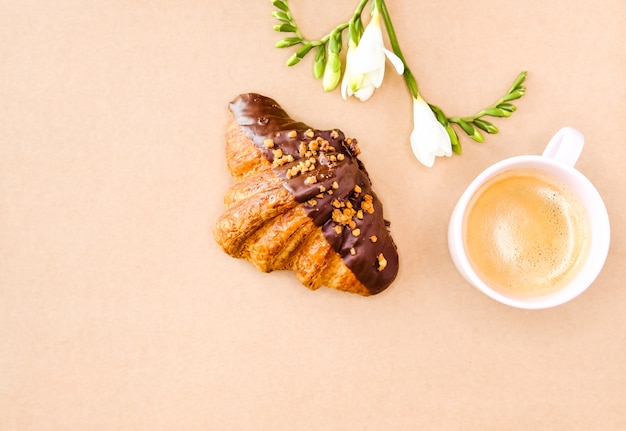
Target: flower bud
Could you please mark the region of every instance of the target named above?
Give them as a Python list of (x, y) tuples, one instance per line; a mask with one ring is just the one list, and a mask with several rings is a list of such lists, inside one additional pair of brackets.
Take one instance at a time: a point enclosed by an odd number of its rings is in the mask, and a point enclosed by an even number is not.
[(329, 52), (328, 58), (326, 64), (323, 75), (323, 79), (322, 83), (324, 91), (332, 91), (338, 84), (341, 77), (341, 61), (339, 57), (336, 53)]
[(411, 147), (417, 159), (423, 164), (428, 167), (432, 167), (436, 157), (446, 156), (447, 157), (451, 156), (452, 148), (451, 135), (437, 119), (430, 106), (419, 96), (413, 100), (414, 129), (410, 137)]
[(317, 49), (315, 58), (313, 66), (313, 73), (315, 78), (318, 79), (323, 76), (326, 65), (326, 52), (323, 45), (320, 45)]

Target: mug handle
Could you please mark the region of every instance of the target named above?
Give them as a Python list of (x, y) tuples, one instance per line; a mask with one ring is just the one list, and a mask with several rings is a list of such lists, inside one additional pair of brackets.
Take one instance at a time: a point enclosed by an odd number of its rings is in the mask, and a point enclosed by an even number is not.
[(584, 137), (581, 132), (571, 127), (563, 127), (551, 138), (542, 155), (544, 157), (548, 157), (565, 164), (573, 167), (577, 161), (582, 151), (584, 144)]

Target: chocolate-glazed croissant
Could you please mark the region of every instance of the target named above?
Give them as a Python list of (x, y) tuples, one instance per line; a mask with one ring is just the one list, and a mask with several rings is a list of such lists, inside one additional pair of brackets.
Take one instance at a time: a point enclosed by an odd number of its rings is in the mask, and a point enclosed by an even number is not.
[(313, 290), (325, 286), (364, 295), (378, 294), (392, 283), (398, 271), (398, 256), (396, 247), (389, 232), (389, 223), (384, 219), (381, 202), (373, 191), (368, 174), (358, 158), (359, 151), (356, 139), (346, 138), (340, 130), (316, 130), (292, 119), (274, 100), (258, 94), (243, 94), (230, 103), (231, 116), (226, 133), (226, 158), (229, 171), (238, 181), (228, 190), (224, 199), (226, 208), (214, 227), (214, 237), (225, 252), (234, 257), (247, 259), (262, 271), (293, 270), (302, 284)]

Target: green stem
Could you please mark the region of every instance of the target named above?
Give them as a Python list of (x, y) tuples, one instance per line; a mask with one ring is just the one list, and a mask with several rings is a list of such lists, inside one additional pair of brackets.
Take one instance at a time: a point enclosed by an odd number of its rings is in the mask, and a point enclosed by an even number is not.
[(357, 20), (360, 20), (363, 10), (369, 1), (370, 0), (361, 0), (359, 4), (357, 6), (351, 18), (348, 23), (348, 26), (350, 29), (349, 39), (353, 39), (353, 42), (358, 43), (358, 39), (354, 39), (352, 32), (352, 29), (355, 24)]
[(393, 25), (384, 0), (376, 0), (376, 4), (380, 11), (382, 17), (385, 24), (393, 52), (401, 59), (404, 64), (404, 71), (403, 76), (407, 86), (413, 98), (417, 98), (419, 94), (418, 86), (417, 82), (410, 69), (401, 51)]
[(487, 110), (495, 108), (502, 102), (499, 103), (497, 102), (485, 109), (480, 111), (472, 116), (466, 117), (452, 117), (448, 118), (449, 122), (458, 124), (462, 122), (470, 123), (488, 114)]
[[(510, 101), (518, 99), (522, 97), (526, 89), (521, 85), (526, 78), (527, 72), (523, 70), (517, 77), (515, 81), (507, 93), (490, 106), (471, 116), (467, 117), (454, 117), (448, 118), (449, 122), (458, 124), (462, 122), (470, 123), (484, 116), (494, 116), (493, 111), (498, 110), (502, 111), (501, 107), (505, 104), (510, 105)], [(506, 115), (495, 115), (501, 117), (510, 116), (512, 112), (509, 110), (510, 114), (502, 113)]]
[(353, 19), (357, 17), (360, 17), (362, 13), (364, 8), (369, 1), (370, 0), (361, 0), (359, 4), (357, 6), (353, 15)]
[(287, 1), (284, 1), (285, 5), (287, 6), (287, 10), (284, 11), (287, 16), (289, 20), (289, 24), (293, 25), (294, 28), (295, 26), (295, 33), (294, 31), (295, 36), (303, 40), (303, 41), (306, 40), (302, 33), (301, 34), (300, 30), (291, 13), (291, 10), (288, 5)]
[(332, 35), (337, 33), (342, 32), (349, 27), (350, 23), (360, 17), (365, 7), (370, 0), (361, 0), (357, 6), (353, 15), (350, 21), (340, 24), (337, 26), (329, 33), (320, 39), (318, 40), (311, 41), (305, 38), (301, 33), (295, 21), (289, 11), (289, 16), (291, 19), (292, 26), (293, 24), (296, 29), (296, 35), (302, 39), (303, 43), (310, 43), (314, 47), (326, 44)]

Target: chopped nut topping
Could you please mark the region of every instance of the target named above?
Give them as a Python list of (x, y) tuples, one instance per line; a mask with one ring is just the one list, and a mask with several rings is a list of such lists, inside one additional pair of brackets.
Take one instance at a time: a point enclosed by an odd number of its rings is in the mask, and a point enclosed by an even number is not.
[(316, 206), (317, 205), (317, 201), (315, 199), (311, 199), (307, 201), (308, 204), (312, 206)]
[(274, 143), (273, 139), (265, 139), (264, 142), (264, 146), (267, 148), (272, 148), (274, 147)]
[(326, 190), (326, 188), (322, 185), (320, 185), (319, 188), (320, 193), (324, 193)]
[(304, 182), (306, 184), (313, 184), (317, 182), (317, 180), (316, 176), (310, 176), (306, 178)]
[(290, 138), (294, 138), (297, 137), (297, 132), (295, 130), (291, 130), (293, 131), (288, 132), (287, 136)]
[(335, 225), (334, 229), (337, 234), (341, 234), (343, 229), (341, 225)]
[(336, 156), (337, 160), (342, 161), (346, 158), (345, 157), (344, 154), (340, 153)]
[(358, 156), (360, 153), (360, 148), (359, 148), (357, 140), (353, 138), (346, 138), (345, 142), (349, 149), (350, 153), (354, 156)]
[(321, 193), (319, 194), (318, 195), (317, 193), (316, 198), (320, 199), (324, 197), (325, 196)]
[(359, 228), (356, 228), (352, 230), (352, 234), (356, 237), (358, 237), (360, 234), (361, 233)]
[(331, 155), (329, 158), (330, 161), (335, 162), (337, 161), (337, 157), (335, 155)]
[(332, 205), (336, 208), (341, 208), (346, 205), (343, 203), (337, 199), (335, 199), (332, 201)]
[[(316, 159), (312, 158), (305, 161), (300, 160), (298, 164), (290, 168), (287, 172), (287, 178), (292, 178), (300, 174), (311, 171), (315, 169), (314, 163)], [(274, 165), (279, 166), (285, 163), (294, 161), (293, 156), (288, 155), (274, 161)], [(315, 181), (306, 184), (312, 184), (318, 181), (315, 178)]]
[(314, 137), (314, 133), (312, 129), (307, 129), (309, 130), (306, 130), (304, 134), (305, 134), (305, 136), (309, 138), (313, 138)]
[(361, 203), (361, 208), (370, 214), (374, 213), (373, 198), (371, 195), (367, 194), (363, 196), (365, 197)]
[(369, 236), (371, 237), (369, 238), (372, 243), (376, 243), (378, 239), (376, 235), (371, 235), (373, 236)]
[(349, 251), (352, 256), (356, 255), (356, 251), (354, 247), (351, 247)]
[(333, 195), (333, 190), (331, 189), (330, 188), (327, 192), (328, 195)]
[(337, 130), (332, 130), (330, 134), (331, 138), (336, 139), (337, 139), (339, 135)]
[(319, 141), (317, 141), (322, 138), (317, 138), (319, 139), (317, 140), (312, 140), (314, 141), (309, 142), (308, 146), (308, 150), (310, 151), (314, 154), (318, 151), (320, 142)]
[(349, 201), (348, 200), (345, 204), (346, 207), (351, 209), (353, 208), (353, 204)]
[(347, 219), (343, 216), (343, 212), (338, 209), (334, 209), (332, 212), (332, 220), (342, 225), (347, 225), (349, 221), (349, 219)]
[(357, 226), (352, 218), (355, 213), (353, 209), (345, 208), (341, 209), (342, 207), (337, 205), (344, 205), (336, 200), (332, 203), (335, 208), (332, 212), (332, 217), (333, 221), (342, 225), (347, 225), (351, 228)]
[(361, 187), (359, 185), (355, 185), (354, 190), (355, 193), (360, 194), (362, 191)]
[(387, 261), (384, 256), (383, 253), (381, 253), (377, 256), (378, 262), (378, 271), (382, 271), (386, 268), (387, 264)]
[(359, 209), (356, 214), (357, 219), (362, 220), (363, 220), (364, 214), (363, 216), (363, 211)]
[(332, 184), (332, 188), (334, 189), (338, 189), (339, 187), (339, 183), (338, 185), (337, 181), (334, 181)]
[(299, 148), (299, 152), (301, 156), (304, 156), (308, 150), (308, 146), (307, 146), (306, 142), (302, 141), (300, 144)]
[[(294, 157), (291, 155), (284, 155), (281, 149), (275, 149), (277, 150), (273, 150), (274, 158), (273, 166), (278, 167), (276, 166), (281, 166), (287, 163), (290, 163), (294, 161)], [(294, 172), (291, 176), (295, 176)], [(289, 176), (289, 171), (288, 173), (288, 178)]]

